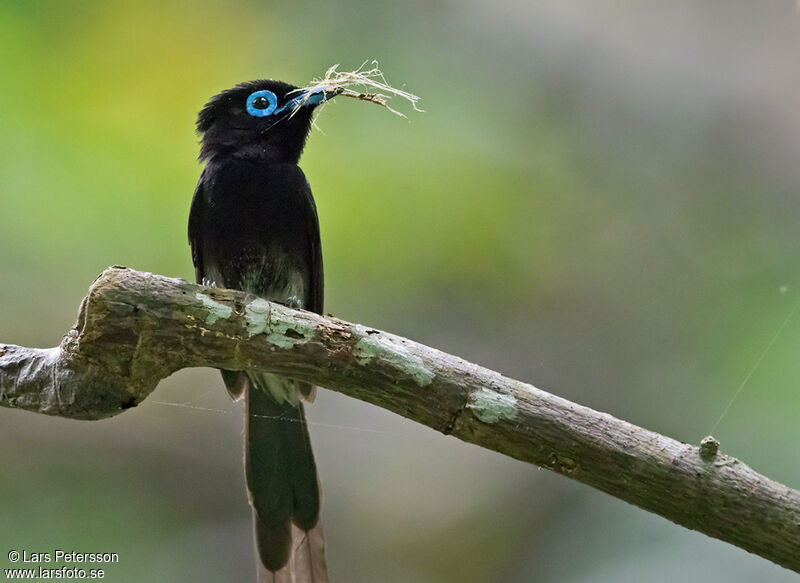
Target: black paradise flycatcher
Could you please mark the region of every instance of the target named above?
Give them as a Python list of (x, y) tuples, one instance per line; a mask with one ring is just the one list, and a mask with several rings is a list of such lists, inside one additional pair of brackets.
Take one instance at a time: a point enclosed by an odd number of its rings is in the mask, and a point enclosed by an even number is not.
[[(242, 83), (212, 98), (199, 114), (197, 128), (202, 138), (200, 158), (206, 164), (194, 193), (189, 218), (189, 236), (197, 283), (247, 291), (269, 300), (319, 313), (323, 311), (323, 267), (317, 214), (309, 183), (297, 164), (310, 130), (314, 107), (342, 91), (317, 89), (301, 91), (289, 84), (269, 79)], [(320, 489), (302, 402), (313, 399), (316, 387), (276, 375), (222, 370), (223, 381), (232, 398), (246, 397), (245, 468), (247, 486), (254, 516), (256, 545), (260, 559), (259, 582), (328, 583), (320, 519)]]

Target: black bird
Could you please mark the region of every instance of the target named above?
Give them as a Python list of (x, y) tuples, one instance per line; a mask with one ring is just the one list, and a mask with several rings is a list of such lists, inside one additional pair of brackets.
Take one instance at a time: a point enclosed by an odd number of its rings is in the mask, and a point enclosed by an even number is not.
[[(273, 301), (322, 314), (323, 306), (323, 266), (317, 213), (308, 180), (297, 165), (310, 130), (313, 110), (322, 102), (335, 96), (338, 91), (299, 91), (296, 87), (279, 81), (261, 80), (243, 83), (212, 98), (198, 115), (197, 129), (201, 137), (200, 160), (206, 162), (191, 203), (188, 231), (197, 282), (209, 285), (243, 290)], [(260, 558), (259, 581), (327, 583), (322, 532), (319, 518), (321, 492), (301, 401), (313, 399), (315, 387), (275, 375), (222, 370), (223, 380), (232, 398), (246, 397), (245, 444), (245, 475), (254, 516), (256, 547)]]

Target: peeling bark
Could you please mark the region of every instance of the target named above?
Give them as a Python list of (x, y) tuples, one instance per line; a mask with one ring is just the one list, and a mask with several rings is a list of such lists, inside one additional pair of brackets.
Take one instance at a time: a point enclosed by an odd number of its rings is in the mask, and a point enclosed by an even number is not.
[(717, 442), (705, 439), (702, 450), (569, 401), (432, 348), (378, 330), (281, 306), (239, 291), (212, 288), (113, 266), (96, 279), (81, 305), (77, 322), (56, 348), (39, 349), (0, 344), (0, 405), (77, 419), (97, 419), (112, 416), (143, 401), (162, 379), (182, 368), (199, 366), (278, 373), (329, 388), (381, 407), (455, 437), (561, 473), (684, 526), (735, 545), (800, 573), (800, 492), (762, 476), (738, 460), (719, 452)]

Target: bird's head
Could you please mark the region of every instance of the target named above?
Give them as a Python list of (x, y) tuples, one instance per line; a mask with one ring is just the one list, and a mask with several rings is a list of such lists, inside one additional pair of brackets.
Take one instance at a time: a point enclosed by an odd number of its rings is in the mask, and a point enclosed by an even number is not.
[(279, 81), (269, 80), (260, 80), (242, 83), (213, 97), (199, 113), (196, 129), (201, 136), (201, 160), (207, 160), (219, 155), (228, 155), (261, 159), (278, 162), (298, 162), (311, 126), (312, 113), (317, 105), (339, 94), (340, 90), (322, 90), (298, 91), (297, 87)]

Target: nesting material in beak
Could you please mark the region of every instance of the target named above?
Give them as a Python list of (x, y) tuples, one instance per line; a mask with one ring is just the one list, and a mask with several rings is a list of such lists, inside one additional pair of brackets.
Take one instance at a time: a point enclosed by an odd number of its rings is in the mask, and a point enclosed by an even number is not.
[[(320, 100), (320, 95), (324, 96), (321, 102), (338, 95), (375, 103), (402, 117), (408, 117), (389, 106), (388, 101), (394, 96), (407, 100), (415, 111), (420, 112), (425, 111), (418, 107), (419, 97), (409, 92), (392, 87), (387, 83), (383, 74), (378, 67), (377, 61), (370, 62), (371, 68), (366, 68), (369, 61), (365, 61), (357, 70), (348, 72), (338, 71), (338, 63), (327, 70), (324, 77), (312, 80), (311, 83), (294, 91), (300, 95), (291, 102), (296, 104), (295, 111), (302, 105), (310, 104), (314, 100)], [(369, 91), (358, 91), (352, 88), (361, 88)]]

